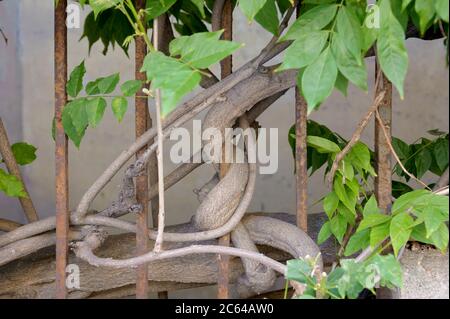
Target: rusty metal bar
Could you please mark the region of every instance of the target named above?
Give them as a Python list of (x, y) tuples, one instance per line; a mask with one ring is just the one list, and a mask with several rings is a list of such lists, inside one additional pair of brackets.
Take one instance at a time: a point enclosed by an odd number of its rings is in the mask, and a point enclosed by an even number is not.
[[(392, 192), (391, 155), (391, 151), (384, 135), (383, 130), (379, 122), (375, 120), (375, 151), (377, 176), (374, 183), (375, 193), (379, 206), (386, 214), (389, 210), (392, 202)], [(378, 110), (386, 130), (391, 138), (392, 112), (392, 83), (386, 78), (382, 72), (378, 72), (379, 65), (376, 63), (376, 74), (380, 73), (381, 78), (376, 94), (383, 90), (386, 91), (385, 97), (380, 105)]]
[[(136, 178), (136, 197), (137, 201), (141, 206), (141, 210), (137, 215), (136, 250), (136, 255), (141, 255), (147, 253), (149, 249), (148, 244), (148, 216), (149, 206), (148, 191), (149, 187), (148, 182), (148, 168), (145, 168), (145, 172)], [(137, 138), (147, 131), (149, 122), (148, 99), (142, 98), (142, 94), (138, 92), (135, 98), (135, 134)], [(145, 57), (147, 53), (147, 46), (143, 37), (137, 37), (135, 43), (135, 79), (146, 82), (146, 74), (140, 72)], [(148, 263), (137, 267), (136, 290), (136, 299), (144, 299), (148, 298)], [(136, 0), (136, 10), (145, 9), (145, 0)], [(145, 150), (145, 147), (135, 154), (138, 158)]]
[(295, 128), (296, 136), (295, 159), (296, 175), (296, 204), (297, 226), (306, 232), (307, 232), (307, 208), (308, 190), (307, 153), (307, 104), (304, 98), (301, 94), (299, 88), (296, 87), (295, 94), (295, 112), (296, 124)]
[(56, 299), (64, 299), (67, 297), (66, 280), (66, 269), (68, 257), (69, 207), (68, 170), (68, 141), (63, 128), (62, 119), (62, 110), (67, 101), (66, 85), (67, 81), (67, 39), (66, 14), (67, 0), (60, 0), (55, 10), (55, 19), (54, 48), (55, 59), (54, 63), (55, 83), (55, 141), (56, 145), (55, 152), (55, 162), (56, 210)]
[[(225, 255), (218, 255), (218, 290), (217, 295), (218, 299), (227, 299), (230, 297), (229, 292), (229, 256)], [(232, 40), (233, 28), (233, 6), (231, 0), (227, 0), (224, 4), (221, 21), (221, 26), (224, 30), (223, 39), (228, 40)], [(223, 79), (232, 73), (233, 61), (231, 55), (221, 61), (221, 78)], [(219, 239), (219, 245), (226, 246), (230, 246), (230, 235), (228, 234), (220, 238)], [(220, 177), (223, 178), (228, 170), (229, 166), (226, 162), (220, 165)]]
[(0, 153), (5, 164), (10, 174), (14, 175), (22, 184), (26, 197), (20, 197), (19, 200), (23, 210), (27, 218), (28, 222), (33, 222), (39, 219), (35, 208), (30, 196), (16, 160), (12, 151), (7, 132), (4, 125), (2, 120), (0, 116)]
[[(307, 230), (308, 189), (307, 155), (307, 104), (298, 87), (295, 87), (295, 127), (296, 137), (295, 158), (296, 180), (296, 208), (297, 226), (306, 232)], [(300, 3), (297, 6), (297, 18), (300, 14)]]

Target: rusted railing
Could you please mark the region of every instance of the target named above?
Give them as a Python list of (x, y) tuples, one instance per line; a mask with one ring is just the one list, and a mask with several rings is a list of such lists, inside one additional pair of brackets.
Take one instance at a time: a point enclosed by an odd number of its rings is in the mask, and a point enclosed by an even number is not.
[[(218, 299), (229, 299), (229, 256), (223, 255), (218, 255), (218, 288), (217, 295)], [(224, 29), (223, 39), (228, 40), (232, 40), (233, 32), (233, 5), (231, 0), (226, 0), (223, 6), (221, 21), (221, 29)], [(233, 63), (232, 56), (230, 56), (221, 61), (221, 78), (223, 79), (230, 75), (232, 72)], [(227, 234), (219, 239), (219, 245), (228, 246), (230, 245), (230, 234)], [(226, 162), (220, 165), (220, 178), (223, 178), (227, 173), (229, 166)]]
[(67, 297), (66, 280), (66, 269), (68, 257), (69, 208), (68, 171), (68, 140), (65, 134), (62, 122), (62, 110), (67, 101), (66, 85), (67, 81), (67, 41), (66, 12), (67, 0), (60, 0), (55, 10), (55, 25), (54, 44), (55, 64), (54, 68), (55, 78), (55, 172), (56, 179), (55, 181), (56, 199), (56, 298), (62, 299)]
[[(296, 208), (297, 226), (306, 232), (307, 232), (308, 195), (308, 183), (307, 160), (307, 104), (298, 87), (295, 87), (295, 132), (296, 136), (295, 159), (296, 181)], [(300, 4), (297, 5), (297, 18), (300, 14)]]
[[(68, 142), (62, 124), (62, 110), (67, 101), (66, 85), (67, 81), (67, 43), (66, 10), (67, 0), (60, 0), (58, 5), (55, 9), (55, 38), (55, 132), (56, 212), (56, 298), (67, 298), (67, 291), (65, 283), (68, 252), (69, 213), (68, 174)], [(307, 104), (297, 88), (295, 97), (296, 141), (296, 203), (297, 225), (307, 232), (307, 185), (308, 181), (307, 168)], [(377, 169), (377, 176), (375, 186), (375, 191), (380, 207), (387, 211), (391, 203), (391, 165), (389, 147), (379, 123), (375, 123), (375, 145)], [(137, 217), (136, 253), (140, 255), (148, 251), (148, 221), (149, 205), (148, 190), (149, 186), (148, 171), (136, 178), (136, 197), (142, 208)], [(136, 137), (140, 136), (151, 127), (151, 120), (148, 109), (148, 100), (139, 92), (135, 99), (135, 129)], [(392, 118), (392, 85), (383, 75), (382, 84), (378, 88), (386, 91), (385, 99), (379, 109), (379, 113), (389, 133), (391, 132)], [(218, 298), (229, 298), (229, 258), (225, 256), (218, 256)], [(224, 30), (223, 39), (232, 40), (232, 18), (233, 8), (231, 0), (226, 0), (223, 7), (220, 27)], [(140, 72), (147, 50), (146, 43), (142, 37), (138, 37), (136, 41), (135, 64), (135, 78), (143, 81), (147, 80), (144, 74)], [(148, 265), (142, 265), (137, 269), (136, 288), (136, 298), (148, 298)], [(221, 77), (225, 78), (232, 73), (232, 56), (221, 61)], [(219, 239), (219, 245), (229, 245), (231, 236), (227, 235)], [(145, 0), (137, 0), (137, 9), (144, 8)], [(227, 164), (221, 164), (221, 176), (225, 175), (227, 168)], [(159, 297), (168, 296), (162, 292)], [(136, 154), (141, 156), (142, 151)]]
[[(148, 191), (149, 187), (148, 182), (148, 168), (145, 168), (143, 173), (136, 178), (136, 201), (141, 205), (141, 210), (137, 215), (136, 250), (136, 255), (141, 255), (148, 252), (148, 218), (149, 206)], [(135, 134), (137, 138), (147, 131), (149, 123), (148, 99), (144, 97), (141, 91), (136, 94), (135, 103)], [(136, 37), (135, 44), (135, 78), (144, 82), (146, 81), (146, 77), (145, 73), (140, 72), (145, 57), (147, 53), (147, 46), (143, 37)], [(148, 265), (145, 264), (138, 267), (137, 271), (136, 288), (136, 298), (141, 299), (148, 298)], [(137, 0), (136, 7), (138, 11), (145, 8), (145, 0)], [(136, 154), (137, 159), (145, 151), (145, 147)]]
[[(375, 183), (374, 188), (379, 207), (386, 213), (389, 211), (392, 201), (392, 183), (391, 160), (391, 151), (380, 123), (375, 116), (375, 138), (374, 145), (376, 160), (376, 167), (377, 175), (375, 179)], [(381, 76), (377, 94), (381, 91), (385, 90), (385, 95), (383, 100), (378, 109), (380, 117), (384, 124), (385, 129), (391, 139), (392, 111), (392, 83), (386, 78), (382, 72), (378, 72), (379, 66), (376, 62), (375, 74)]]

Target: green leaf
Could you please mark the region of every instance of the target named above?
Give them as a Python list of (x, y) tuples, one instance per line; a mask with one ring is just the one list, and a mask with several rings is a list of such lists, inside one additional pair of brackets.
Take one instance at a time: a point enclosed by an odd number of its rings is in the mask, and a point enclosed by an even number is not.
[(403, 0), (402, 3), (402, 10), (405, 10), (409, 5), (412, 1), (413, 0)]
[(77, 131), (78, 134), (80, 134), (85, 131), (85, 130), (89, 123), (88, 117), (86, 109), (88, 101), (86, 98), (82, 98), (69, 102), (65, 107), (69, 109), (71, 118), (72, 119), (72, 123)]
[(433, 233), (439, 229), (441, 225), (448, 221), (448, 216), (443, 215), (440, 210), (434, 207), (430, 207), (426, 209), (425, 210), (425, 214), (423, 214), (424, 221), (426, 230), (426, 237), (429, 238)]
[(147, 78), (152, 81), (152, 88), (161, 89), (162, 101), (162, 116), (164, 116), (171, 112), (176, 106), (183, 96), (192, 91), (200, 82), (201, 76), (198, 71), (192, 69), (188, 66), (180, 62), (173, 58), (166, 56), (160, 52), (153, 52), (146, 56), (142, 70), (147, 73)]
[(242, 11), (248, 19), (248, 20), (252, 21), (260, 10), (263, 8), (266, 3), (267, 0), (241, 0), (240, 2), (239, 0), (239, 5)]
[(70, 77), (66, 85), (66, 88), (68, 95), (74, 98), (78, 96), (78, 95), (81, 91), (83, 87), (83, 79), (86, 72), (85, 64), (84, 59), (78, 66), (74, 68), (70, 75)]
[(421, 178), (429, 169), (431, 167), (432, 161), (432, 157), (430, 151), (427, 149), (423, 149), (420, 153), (415, 156), (415, 160), (416, 170), (417, 171), (416, 176), (417, 178)]
[(449, 21), (449, 1), (447, 0), (435, 0), (434, 3), (435, 8), (436, 12), (441, 19), (448, 23)]
[[(202, 18), (205, 18), (205, 8), (204, 10), (205, 1), (203, 0), (190, 0), (196, 7), (200, 13)], [(171, 0), (175, 2), (177, 1)]]
[(342, 174), (345, 179), (348, 180), (353, 180), (354, 176), (354, 171), (353, 167), (349, 161), (343, 160), (342, 159), (339, 170)]
[(74, 144), (77, 148), (79, 148), (81, 141), (84, 136), (86, 127), (87, 127), (87, 121), (84, 129), (80, 132), (78, 132), (78, 131), (73, 123), (71, 112), (70, 108), (66, 106), (63, 110), (62, 115), (62, 123), (66, 134)]
[(408, 56), (405, 44), (405, 35), (402, 27), (392, 12), (389, 0), (382, 0), (380, 6), (380, 30), (377, 43), (377, 54), (382, 69), (387, 78), (393, 83), (399, 92), (401, 98), (403, 99), (404, 95), (404, 82), (408, 67)]
[(36, 152), (37, 148), (32, 145), (23, 142), (12, 144), (11, 149), (18, 165), (26, 165), (32, 163), (36, 158)]
[(411, 192), (405, 194), (399, 197), (394, 203), (392, 207), (392, 214), (395, 215), (404, 212), (417, 203), (427, 198), (428, 195), (430, 195), (430, 192), (426, 190), (420, 189), (422, 190), (415, 190)]
[(443, 171), (449, 166), (449, 142), (447, 138), (441, 138), (437, 140), (433, 149), (433, 153), (435, 158), (435, 160), (440, 170)]
[[(420, 31), (422, 35), (424, 34), (435, 15), (435, 6), (434, 4), (435, 0), (415, 0), (415, 10), (419, 17), (419, 25)], [(447, 6), (448, 8), (448, 4), (447, 2)]]
[(115, 89), (117, 85), (120, 80), (120, 76), (119, 73), (117, 73), (104, 78), (100, 79), (97, 84), (100, 94), (108, 94), (112, 93)]
[(364, 23), (361, 30), (362, 34), (362, 53), (365, 55), (373, 46), (378, 37), (379, 32), (379, 28), (373, 27), (370, 28)]
[(364, 207), (363, 212), (363, 216), (366, 217), (371, 214), (380, 214), (380, 210), (377, 203), (376, 197), (373, 195), (372, 195), (367, 202)]
[(347, 8), (346, 6), (342, 6), (338, 11), (337, 15), (336, 26), (338, 33), (342, 35), (341, 40), (343, 40), (343, 45), (348, 49), (350, 53), (353, 57), (353, 59), (357, 61), (357, 65), (361, 63), (362, 59), (361, 57), (362, 45), (362, 41), (361, 26), (358, 20), (358, 18), (352, 10)]
[(333, 185), (333, 189), (335, 193), (336, 193), (340, 200), (350, 211), (355, 212), (355, 207), (356, 201), (354, 197), (349, 197), (349, 195), (343, 183), (341, 178), (335, 178)]
[(320, 5), (313, 8), (300, 15), (300, 16), (292, 25), (284, 36), (279, 41), (293, 40), (297, 39), (301, 35), (310, 31), (317, 31), (322, 29), (326, 26), (332, 21), (336, 14), (337, 8), (337, 4), (327, 4), (323, 5)]
[(357, 232), (359, 232), (365, 229), (380, 225), (385, 223), (391, 220), (391, 216), (383, 214), (376, 213), (372, 213), (364, 217), (359, 226), (357, 230)]
[(448, 246), (449, 236), (449, 231), (447, 225), (443, 224), (441, 224), (437, 231), (434, 232), (431, 236), (431, 242), (439, 249), (444, 253)]
[(408, 185), (404, 183), (396, 181), (392, 181), (392, 195), (396, 198), (398, 198), (404, 194), (408, 192), (410, 192), (414, 190)]
[(337, 76), (338, 71), (335, 60), (328, 46), (315, 61), (306, 67), (301, 80), (301, 90), (308, 104), (308, 114), (327, 98), (332, 93)]
[(112, 104), (112, 109), (113, 113), (119, 122), (121, 122), (127, 110), (128, 106), (128, 102), (126, 98), (122, 97), (117, 97), (113, 99)]
[(365, 63), (357, 60), (350, 52), (345, 44), (346, 35), (342, 35), (338, 33), (333, 37), (332, 46), (332, 51), (338, 68), (341, 73), (349, 80), (364, 91), (368, 92), (367, 77), (367, 72), (366, 68)]
[(364, 265), (363, 263), (358, 263), (353, 259), (342, 259), (341, 262), (341, 267), (344, 272), (342, 276), (337, 280), (337, 287), (340, 295), (343, 298), (347, 297), (351, 299), (356, 299), (365, 286), (361, 284), (360, 276), (361, 277)]
[(331, 218), (329, 222), (330, 224), (330, 229), (331, 231), (341, 245), (344, 236), (347, 229), (347, 222), (344, 216), (340, 214), (338, 214)]
[(390, 224), (387, 222), (380, 225), (378, 225), (374, 227), (370, 230), (370, 245), (373, 249), (375, 247), (383, 241), (389, 236), (390, 232)]
[(319, 245), (326, 241), (332, 234), (330, 227), (330, 222), (326, 221), (322, 226), (318, 235), (318, 237), (317, 241)]
[(345, 249), (344, 254), (345, 256), (349, 256), (369, 246), (369, 238), (370, 232), (369, 228), (364, 230), (356, 233), (351, 236), (349, 240)]
[(87, 101), (86, 107), (86, 111), (88, 119), (89, 125), (90, 125), (95, 128), (101, 120), (104, 114), (107, 104), (104, 98), (98, 97), (97, 97)]
[(399, 251), (407, 242), (409, 240), (414, 222), (413, 218), (407, 213), (400, 213), (392, 218), (390, 226), (390, 234), (392, 246), (394, 250), (394, 254), (397, 256)]
[(325, 31), (313, 31), (311, 32), (307, 32), (301, 35), (287, 48), (282, 65), (276, 70), (279, 71), (289, 69), (299, 69), (311, 64), (314, 60), (318, 58), (324, 47), (327, 41), (328, 37), (328, 33)]
[(12, 197), (26, 197), (26, 194), (23, 187), (22, 183), (13, 175), (8, 174), (4, 170), (0, 168), (0, 191), (4, 192), (7, 196)]
[(121, 85), (121, 91), (124, 96), (129, 97), (134, 95), (141, 89), (143, 82), (139, 80), (131, 80), (127, 81)]
[(323, 207), (325, 212), (330, 219), (336, 210), (338, 206), (339, 202), (339, 199), (335, 192), (330, 192), (324, 199), (323, 203)]
[(371, 164), (371, 158), (370, 151), (366, 145), (360, 142), (359, 142), (354, 145), (349, 153), (346, 157), (355, 167), (361, 168), (372, 174), (374, 176), (376, 175)]
[(99, 30), (94, 12), (91, 12), (86, 18), (84, 23), (83, 30), (83, 34), (80, 39), (80, 40), (86, 37), (88, 39), (89, 47), (89, 54), (94, 43), (96, 43), (100, 38), (100, 32)]
[(403, 273), (401, 265), (397, 258), (396, 258), (391, 254), (387, 255), (376, 255), (367, 262), (376, 266), (377, 272), (380, 277), (380, 285), (384, 287), (392, 288), (397, 287), (402, 287), (403, 279)]
[(98, 87), (98, 83), (105, 78), (101, 77), (93, 81), (88, 82), (85, 89), (87, 94), (90, 95), (95, 95), (100, 94), (100, 90)]
[(348, 84), (348, 79), (344, 76), (343, 76), (341, 72), (338, 72), (338, 75), (336, 79), (335, 88), (339, 90), (345, 97), (347, 96)]
[[(146, 17), (147, 21), (152, 20), (157, 17), (168, 11), (176, 2), (176, 0), (147, 0), (146, 3)], [(199, 2), (194, 0), (194, 4)], [(203, 9), (203, 4), (202, 7)]]
[(307, 138), (307, 142), (308, 146), (312, 147), (315, 149), (320, 153), (338, 153), (341, 151), (340, 150), (339, 146), (335, 143), (325, 138), (324, 138), (317, 136), (308, 136)]
[(183, 62), (188, 64), (192, 67), (200, 69), (208, 68), (210, 66), (222, 60), (241, 47), (241, 44), (230, 41), (220, 40), (223, 30), (215, 32), (202, 32), (189, 36), (184, 36), (174, 39), (170, 44), (170, 52), (172, 56), (180, 55)]
[(394, 137), (392, 137), (392, 145), (395, 151), (401, 160), (407, 159), (408, 158), (410, 154), (410, 150), (409, 146), (405, 142), (398, 138)]
[(296, 281), (300, 283), (306, 283), (307, 279), (310, 275), (312, 271), (312, 268), (308, 262), (304, 260), (300, 259), (295, 259), (293, 260), (288, 260), (287, 263), (287, 268), (286, 279)]
[(89, 3), (93, 10), (96, 18), (97, 18), (98, 14), (103, 11), (108, 9), (114, 7), (123, 1), (124, 0), (90, 0)]
[(279, 30), (279, 22), (277, 9), (275, 4), (275, 0), (267, 0), (265, 4), (260, 11), (256, 14), (255, 19), (263, 28), (275, 35), (277, 35)]

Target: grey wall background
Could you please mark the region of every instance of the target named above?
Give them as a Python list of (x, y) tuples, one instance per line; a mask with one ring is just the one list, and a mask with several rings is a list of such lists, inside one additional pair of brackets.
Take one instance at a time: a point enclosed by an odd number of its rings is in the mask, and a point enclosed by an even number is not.
[[(54, 215), (54, 146), (51, 137), (51, 125), (53, 114), (53, 0), (5, 0), (0, 3), (0, 26), (9, 38), (8, 46), (0, 40), (0, 114), (9, 132), (12, 142), (23, 140), (38, 147), (38, 159), (23, 170), (29, 190), (41, 217)], [(445, 61), (445, 52), (442, 41), (427, 42), (412, 39), (407, 41), (410, 57), (410, 65), (406, 85), (406, 98), (402, 102), (395, 91), (393, 127), (394, 135), (411, 142), (424, 135), (427, 130), (437, 128), (448, 131), (448, 97), (449, 74)], [(119, 153), (134, 140), (134, 118), (132, 100), (130, 106), (123, 122), (119, 125), (108, 108), (101, 124), (96, 130), (89, 129), (79, 150), (70, 145), (70, 207), (75, 208), (83, 193)], [(293, 162), (287, 139), (288, 130), (294, 121), (293, 91), (283, 97), (259, 118), (262, 126), (279, 128), (279, 169), (276, 174), (259, 176), (255, 195), (250, 207), (250, 211), (284, 212), (294, 213), (295, 201)], [(69, 33), (69, 71), (86, 57), (87, 81), (115, 72), (120, 72), (122, 81), (133, 78), (133, 47), (130, 47), (130, 60), (119, 50), (109, 52), (107, 56), (101, 55), (102, 45), (96, 43), (88, 57), (88, 45), (86, 40), (79, 41), (83, 29), (71, 29)], [(347, 137), (351, 135), (360, 118), (371, 103), (372, 93), (366, 94), (350, 86), (348, 99), (335, 92), (321, 108), (310, 117)], [(168, 223), (176, 223), (187, 221), (198, 206), (198, 201), (191, 190), (210, 178), (212, 170), (204, 166), (166, 193)], [(237, 68), (256, 54), (269, 39), (270, 35), (255, 24), (249, 24), (237, 10), (235, 16), (235, 40), (246, 44), (235, 56), (235, 67)], [(0, 194), (0, 215), (23, 223), (24, 219), (17, 201)], [(100, 209), (116, 198), (121, 173), (106, 187), (94, 202), (93, 208)], [(311, 180), (309, 186), (310, 203), (316, 202), (327, 190), (321, 174), (317, 173)], [(373, 125), (364, 132), (363, 141), (373, 145)], [(373, 86), (373, 59), (368, 59), (369, 77)], [(166, 160), (166, 173), (175, 166)], [(321, 209), (317, 206), (311, 207), (310, 212), (316, 212)], [(166, 151), (171, 145), (168, 141)]]

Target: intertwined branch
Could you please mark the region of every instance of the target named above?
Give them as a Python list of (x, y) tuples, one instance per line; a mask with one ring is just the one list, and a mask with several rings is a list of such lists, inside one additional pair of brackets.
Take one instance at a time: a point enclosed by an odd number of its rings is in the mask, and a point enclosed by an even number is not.
[[(235, 164), (226, 175), (204, 198), (184, 232), (160, 232), (165, 244), (187, 242), (195, 245), (163, 251), (150, 252), (141, 256), (121, 260), (95, 256), (94, 250), (101, 247), (107, 237), (104, 227), (111, 227), (129, 232), (136, 232), (136, 224), (117, 219), (126, 214), (139, 212), (141, 208), (135, 198), (134, 180), (143, 170), (161, 142), (153, 141), (158, 131), (154, 128), (147, 131), (117, 157), (86, 191), (71, 217), (73, 248), (78, 257), (93, 265), (118, 268), (133, 267), (147, 263), (196, 254), (226, 254), (240, 257), (244, 260), (245, 275), (239, 283), (256, 292), (260, 292), (270, 286), (273, 281), (272, 270), (284, 274), (286, 270), (284, 265), (258, 252), (255, 244), (268, 245), (285, 251), (296, 258), (319, 254), (319, 249), (312, 239), (294, 225), (272, 218), (261, 216), (244, 217), (253, 194), (255, 186), (256, 168), (254, 164)], [(205, 77), (202, 84), (206, 89), (181, 105), (162, 122), (162, 137), (167, 138), (174, 129), (189, 121), (201, 112), (209, 108), (204, 128), (214, 127), (220, 130), (234, 126), (238, 118), (240, 127), (246, 128), (266, 109), (289, 89), (296, 85), (296, 71), (272, 72), (276, 68), (263, 65), (287, 49), (291, 42), (277, 43), (278, 37), (274, 37), (258, 55), (235, 72), (219, 82), (215, 77)], [(0, 236), (0, 267), (55, 243), (55, 218), (51, 217), (16, 228)], [(100, 212), (89, 211), (90, 206), (99, 193), (128, 161), (144, 146), (147, 150), (126, 169), (122, 187), (117, 200)], [(202, 164), (182, 165), (165, 177), (165, 189), (171, 187)], [(222, 247), (200, 243), (218, 238), (232, 232), (235, 247)], [(280, 34), (285, 30), (293, 9), (287, 12), (280, 26)], [(149, 192), (149, 201), (164, 190), (153, 187)], [(149, 228), (149, 240), (158, 238), (157, 231)], [(378, 96), (371, 110), (370, 117), (377, 108)], [(408, 30), (408, 36), (418, 36), (417, 31)], [(217, 15), (212, 22), (219, 23)], [(209, 140), (203, 147), (214, 142)], [(217, 203), (221, 196), (223, 203)], [(266, 269), (261, 274), (261, 266)]]

